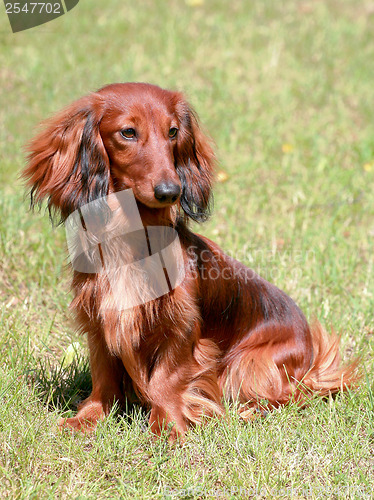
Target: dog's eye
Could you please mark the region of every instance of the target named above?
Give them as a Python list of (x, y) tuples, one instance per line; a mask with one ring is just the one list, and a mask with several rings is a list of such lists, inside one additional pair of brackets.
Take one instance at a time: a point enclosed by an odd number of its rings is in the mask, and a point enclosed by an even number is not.
[(171, 127), (169, 131), (169, 138), (175, 138), (177, 136), (178, 130), (176, 127)]
[(126, 139), (131, 139), (136, 137), (136, 133), (135, 129), (131, 128), (126, 128), (128, 129), (124, 129), (120, 132), (123, 138), (124, 137)]

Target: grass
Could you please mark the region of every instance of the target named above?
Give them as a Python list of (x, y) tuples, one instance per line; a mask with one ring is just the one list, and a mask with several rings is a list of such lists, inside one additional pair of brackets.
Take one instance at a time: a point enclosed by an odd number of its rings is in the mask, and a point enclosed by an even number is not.
[[(374, 17), (370, 4), (353, 0), (301, 1), (295, 2), (221, 0), (126, 3), (116, 0), (106, 3), (82, 0), (70, 13), (44, 26), (12, 35), (3, 10), (0, 14), (0, 120), (0, 247), (0, 497), (7, 498), (335, 498), (371, 498), (374, 485), (374, 383), (373, 379), (374, 323), (374, 202), (374, 108), (372, 104), (372, 77), (374, 70)], [(18, 176), (24, 164), (23, 145), (35, 134), (37, 123), (81, 95), (114, 81), (146, 81), (185, 91), (216, 143), (219, 164), (227, 179), (215, 187), (215, 216), (199, 230), (291, 295), (310, 318), (317, 317), (329, 328), (332, 324), (342, 336), (342, 353), (345, 360), (360, 354), (367, 375), (357, 390), (326, 402), (315, 400), (303, 412), (289, 406), (249, 425), (239, 421), (233, 408), (228, 410), (228, 418), (191, 431), (183, 448), (151, 439), (146, 426), (146, 415), (136, 406), (128, 408), (127, 417), (114, 412), (91, 437), (56, 433), (58, 417), (71, 413), (90, 387), (85, 340), (76, 334), (69, 313), (69, 272), (65, 269), (66, 251), (63, 228), (51, 229), (47, 214), (30, 214)], [(75, 343), (76, 356), (68, 346)]]

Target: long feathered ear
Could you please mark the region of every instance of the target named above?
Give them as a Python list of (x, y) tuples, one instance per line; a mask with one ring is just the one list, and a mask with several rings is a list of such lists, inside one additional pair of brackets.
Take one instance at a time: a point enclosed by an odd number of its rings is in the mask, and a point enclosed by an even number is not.
[(191, 108), (182, 100), (180, 95), (176, 94), (179, 101), (176, 105), (177, 112), (180, 124), (176, 149), (175, 160), (177, 172), (181, 181), (182, 191), (180, 204), (185, 214), (195, 221), (202, 222), (206, 220), (210, 214), (211, 191), (215, 160), (214, 154), (210, 146), (208, 138), (201, 132), (198, 122), (197, 116)]
[(28, 164), (22, 175), (30, 188), (31, 206), (40, 205), (44, 199), (48, 197), (48, 208), (51, 216), (57, 212), (61, 217), (61, 221), (65, 220), (68, 215), (82, 205), (107, 194), (109, 182), (109, 160), (99, 132), (99, 127), (103, 111), (103, 104), (100, 96), (92, 94), (78, 100), (54, 117), (45, 122), (43, 131), (32, 140), (27, 147), (28, 153)]

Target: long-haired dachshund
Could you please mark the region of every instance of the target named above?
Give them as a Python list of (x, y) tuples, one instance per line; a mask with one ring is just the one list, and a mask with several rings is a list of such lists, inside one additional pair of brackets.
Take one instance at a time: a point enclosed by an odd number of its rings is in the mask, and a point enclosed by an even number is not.
[[(318, 323), (311, 327), (292, 299), (239, 262), (225, 255), (219, 247), (207, 238), (192, 233), (188, 228), (189, 219), (200, 222), (208, 217), (214, 165), (214, 155), (207, 139), (200, 130), (196, 115), (180, 93), (141, 83), (126, 83), (109, 85), (75, 102), (47, 123), (44, 129), (29, 145), (29, 163), (23, 175), (31, 189), (31, 202), (34, 206), (47, 197), (49, 208), (59, 214), (64, 222), (74, 212), (94, 201), (125, 190), (132, 190), (144, 229), (163, 226), (174, 228), (179, 238), (185, 269), (184, 278), (178, 286), (159, 297), (124, 310), (113, 306), (116, 294), (124, 296), (145, 283), (124, 279), (120, 286), (112, 288), (105, 273), (74, 271), (73, 285), (74, 299), (72, 304), (81, 331), (87, 333), (93, 386), (91, 395), (81, 403), (77, 416), (62, 420), (60, 426), (90, 431), (109, 412), (114, 402), (124, 403), (128, 388), (134, 389), (142, 402), (151, 409), (149, 422), (153, 433), (160, 434), (165, 427), (171, 428), (171, 439), (183, 435), (189, 425), (199, 423), (207, 416), (224, 414), (222, 400), (237, 401), (242, 418), (249, 419), (253, 412), (261, 413), (292, 401), (302, 405), (315, 394), (325, 396), (351, 386), (356, 381), (356, 362), (342, 368), (336, 335), (327, 335)], [(115, 274), (121, 281), (121, 270)]]

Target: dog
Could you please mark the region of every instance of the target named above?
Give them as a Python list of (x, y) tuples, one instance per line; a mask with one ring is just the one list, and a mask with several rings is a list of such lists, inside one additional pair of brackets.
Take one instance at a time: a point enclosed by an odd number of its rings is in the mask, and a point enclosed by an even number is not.
[[(131, 190), (144, 228), (172, 228), (177, 234), (184, 267), (184, 275), (177, 287), (158, 297), (125, 309), (113, 306), (117, 295), (126, 296), (147, 283), (121, 277), (117, 268), (114, 288), (105, 273), (74, 270), (72, 285), (74, 296), (72, 304), (80, 331), (87, 334), (92, 382), (92, 393), (80, 406), (75, 417), (62, 419), (59, 426), (90, 432), (110, 411), (115, 401), (125, 405), (127, 391), (133, 388), (143, 404), (150, 409), (149, 425), (154, 434), (161, 435), (168, 427), (170, 439), (182, 438), (187, 429), (213, 415), (224, 415), (224, 400), (237, 402), (241, 417), (246, 420), (292, 401), (303, 407), (315, 394), (324, 397), (353, 386), (357, 380), (357, 362), (342, 367), (339, 352), (339, 338), (334, 334), (327, 334), (318, 322), (309, 326), (302, 312), (290, 297), (239, 262), (228, 256), (213, 242), (190, 231), (188, 221), (204, 222), (209, 216), (212, 182), (214, 177), (215, 159), (210, 142), (201, 130), (197, 116), (182, 94), (145, 83), (123, 83), (109, 85), (78, 100), (45, 123), (44, 129), (28, 144), (28, 163), (23, 174), (30, 191), (33, 208), (47, 198), (50, 211), (64, 221), (87, 205), (124, 191)], [(129, 248), (119, 242), (114, 248)]]

